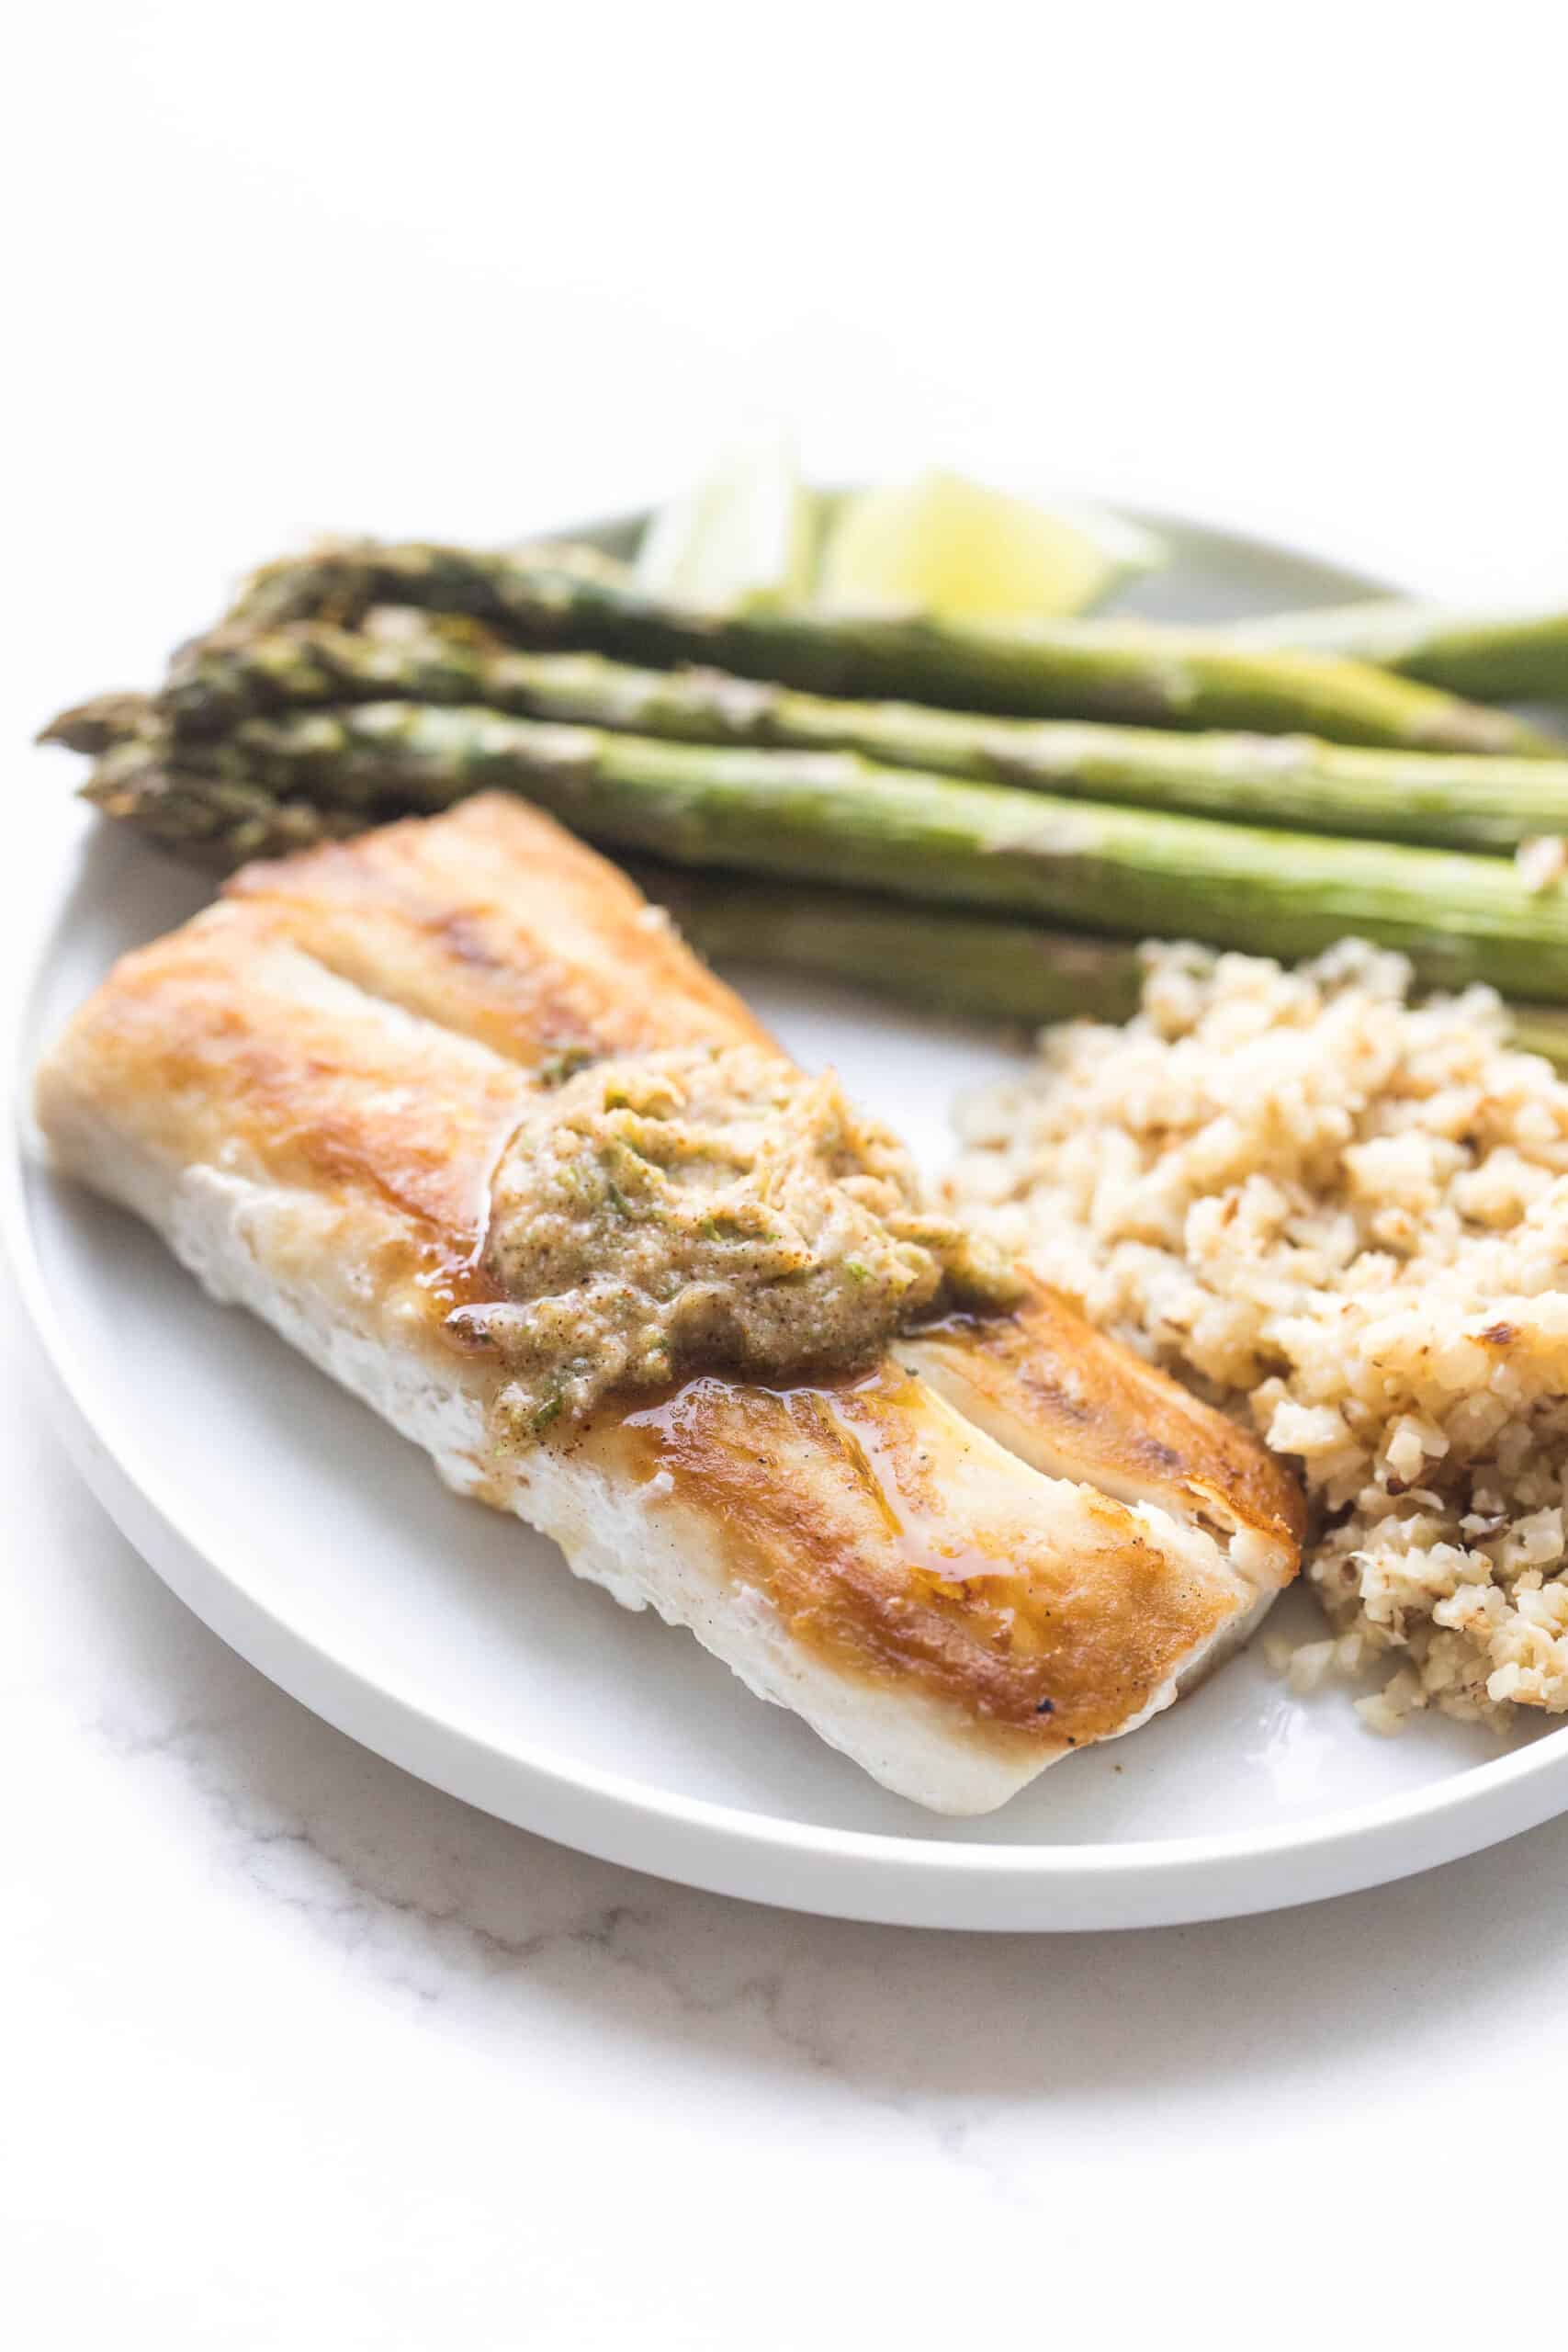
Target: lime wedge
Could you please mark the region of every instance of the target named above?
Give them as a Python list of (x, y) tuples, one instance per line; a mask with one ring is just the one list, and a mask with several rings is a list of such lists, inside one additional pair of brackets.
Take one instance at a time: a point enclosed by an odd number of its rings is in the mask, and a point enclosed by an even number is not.
[(1167, 552), (1153, 536), (1130, 523), (1089, 508), (1032, 503), (944, 471), (931, 470), (911, 484), (860, 492), (841, 503), (824, 545), (815, 600), (819, 608), (839, 613), (917, 613), (941, 618), (1008, 621), (1070, 616), (1099, 603), (1128, 575), (1159, 567)]
[(653, 516), (644, 533), (634, 567), (638, 584), (650, 594), (682, 605), (714, 611), (802, 603), (808, 595), (818, 535), (816, 501), (800, 481), (792, 448), (780, 439), (736, 451), (692, 492), (670, 503)]

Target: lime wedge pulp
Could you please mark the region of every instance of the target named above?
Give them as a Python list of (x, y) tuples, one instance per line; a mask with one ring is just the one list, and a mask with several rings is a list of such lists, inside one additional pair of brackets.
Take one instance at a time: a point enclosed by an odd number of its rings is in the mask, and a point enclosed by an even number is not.
[(931, 470), (910, 484), (862, 492), (840, 503), (822, 550), (815, 601), (819, 609), (844, 614), (919, 614), (939, 618), (1002, 622), (1066, 616), (1088, 610), (1132, 574), (1156, 568), (1166, 560), (1160, 542), (1138, 526), (1094, 509), (1025, 500), (943, 470)]

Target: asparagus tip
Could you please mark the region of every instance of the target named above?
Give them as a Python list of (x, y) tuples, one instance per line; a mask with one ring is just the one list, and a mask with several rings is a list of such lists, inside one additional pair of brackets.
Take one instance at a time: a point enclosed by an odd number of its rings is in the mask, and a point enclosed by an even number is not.
[(152, 723), (152, 706), (149, 697), (135, 692), (106, 693), (60, 712), (40, 729), (34, 740), (39, 745), (58, 745), (96, 757), (120, 741), (145, 731)]

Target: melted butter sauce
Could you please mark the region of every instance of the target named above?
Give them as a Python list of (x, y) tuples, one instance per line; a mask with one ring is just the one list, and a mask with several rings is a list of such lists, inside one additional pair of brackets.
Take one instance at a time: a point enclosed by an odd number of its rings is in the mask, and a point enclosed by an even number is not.
[(460, 1308), (501, 1303), (507, 1295), (486, 1264), (486, 1238), (481, 1232), (467, 1250), (432, 1248), (414, 1279), (416, 1288), (428, 1299), (433, 1312), (444, 1318)]
[(971, 1580), (993, 1580), (1012, 1571), (1010, 1557), (954, 1538), (953, 1520), (927, 1478), (928, 1458), (916, 1442), (911, 1453), (911, 1430), (931, 1405), (913, 1374), (880, 1366), (871, 1375), (839, 1389), (798, 1391), (785, 1403), (794, 1419), (808, 1412), (821, 1427), (825, 1422), (873, 1495), (890, 1534), (896, 1539), (903, 1566), (951, 1600), (964, 1599)]
[[(470, 1236), (455, 1235), (446, 1242), (430, 1247), (414, 1282), (432, 1311), (445, 1325), (461, 1310), (504, 1303), (509, 1294), (492, 1269), (491, 1249), (495, 1170), (514, 1131), (514, 1123), (508, 1123), (484, 1185), (482, 1207)], [(471, 1337), (454, 1326), (448, 1333), (461, 1345), (472, 1345)]]
[[(953, 1523), (925, 1477), (928, 1457), (919, 1447), (919, 1424), (931, 1404), (916, 1377), (886, 1360), (870, 1370), (816, 1382), (774, 1385), (747, 1381), (750, 1395), (771, 1399), (796, 1430), (827, 1440), (874, 1510), (900, 1566), (918, 1588), (951, 1602), (966, 1601), (970, 1583), (990, 1584), (1015, 1572), (1010, 1552), (999, 1543), (994, 1552), (954, 1537)], [(625, 1424), (649, 1443), (658, 1469), (677, 1481), (684, 1469), (685, 1434), (714, 1376), (703, 1374), (682, 1384), (657, 1403), (626, 1415)], [(985, 1612), (1012, 1622), (1012, 1609), (998, 1610), (992, 1601)]]

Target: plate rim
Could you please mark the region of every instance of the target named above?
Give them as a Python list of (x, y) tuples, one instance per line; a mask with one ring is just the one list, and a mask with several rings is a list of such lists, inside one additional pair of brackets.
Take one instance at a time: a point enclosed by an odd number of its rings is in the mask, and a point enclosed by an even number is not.
[[(28, 1171), (39, 1164), (29, 1108), (38, 1009), (57, 938), (85, 872), (91, 827), (68, 829), (53, 870), (39, 876), (33, 920), (12, 943), (3, 1043), (10, 1110), (0, 1182), (0, 1235), (40, 1358), (46, 1405), (74, 1466), (130, 1544), (209, 1628), (298, 1702), (402, 1770), (521, 1827), (597, 1858), (713, 1893), (859, 1921), (977, 1931), (1061, 1930), (1172, 1925), (1279, 1908), (1392, 1881), (1495, 1844), (1568, 1809), (1568, 1725), (1419, 1787), (1269, 1828), (1078, 1844), (984, 1845), (813, 1824), (669, 1790), (585, 1762), (569, 1764), (522, 1738), (503, 1750), (432, 1711), (394, 1672), (367, 1671), (296, 1611), (278, 1608), (190, 1500), (169, 1489), (175, 1470), (147, 1459), (94, 1396), (94, 1382), (56, 1315), (34, 1235)], [(1346, 571), (1347, 568), (1258, 536), (1168, 514), (1155, 520), (1189, 536)]]

